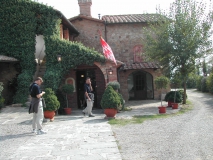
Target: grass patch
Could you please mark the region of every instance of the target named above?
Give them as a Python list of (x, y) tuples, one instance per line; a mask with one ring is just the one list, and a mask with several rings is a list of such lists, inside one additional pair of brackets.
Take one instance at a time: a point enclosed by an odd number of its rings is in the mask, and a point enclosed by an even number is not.
[(186, 104), (182, 104), (182, 106), (180, 110), (178, 110), (180, 111), (175, 114), (182, 114), (187, 112), (188, 111), (192, 110), (193, 108), (192, 102), (188, 100), (186, 100)]
[(131, 111), (133, 109), (129, 107), (124, 107), (122, 111)]
[(149, 115), (135, 116), (131, 119), (111, 119), (109, 120), (109, 124), (114, 125), (121, 125), (123, 126), (129, 124), (135, 124), (142, 123), (146, 120), (151, 120), (159, 118), (164, 118), (169, 116), (171, 115), (165, 114), (160, 114), (156, 115)]
[(182, 105), (180, 110), (179, 111), (179, 112), (172, 114), (164, 114), (150, 115), (134, 116), (132, 117), (134, 118), (128, 119), (109, 119), (109, 124), (114, 125), (119, 125), (123, 126), (129, 124), (138, 124), (142, 123), (147, 120), (152, 120), (160, 118), (165, 118), (178, 115), (186, 113), (188, 111), (192, 110), (193, 108), (192, 101), (191, 103), (188, 99), (185, 104)]

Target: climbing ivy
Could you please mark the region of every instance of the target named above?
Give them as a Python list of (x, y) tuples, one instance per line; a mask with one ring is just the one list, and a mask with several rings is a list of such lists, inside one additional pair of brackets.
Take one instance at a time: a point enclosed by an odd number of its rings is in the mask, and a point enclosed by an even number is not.
[[(28, 89), (29, 85), (32, 81), (36, 66), (34, 52), (35, 54), (35, 43), (36, 45), (35, 36), (38, 35), (42, 35), (44, 36), (46, 51), (45, 49), (46, 57), (46, 71), (44, 76), (45, 82), (45, 87), (49, 87), (55, 90), (57, 89), (63, 76), (69, 69), (74, 68), (78, 65), (83, 64), (87, 64), (92, 65), (94, 61), (101, 62), (105, 62), (105, 58), (99, 53), (92, 49), (86, 47), (79, 43), (66, 41), (60, 39), (60, 29), (61, 17), (60, 12), (56, 11), (51, 7), (29, 0), (1, 0), (0, 11), (0, 25), (1, 23), (0, 32), (0, 54), (2, 55), (11, 56), (16, 58), (20, 61), (20, 65), (22, 70), (18, 77), (18, 85), (17, 92), (14, 99), (14, 103), (23, 103), (26, 101), (28, 94)], [(56, 58), (58, 54), (62, 55), (63, 59), (62, 63), (58, 63)]]

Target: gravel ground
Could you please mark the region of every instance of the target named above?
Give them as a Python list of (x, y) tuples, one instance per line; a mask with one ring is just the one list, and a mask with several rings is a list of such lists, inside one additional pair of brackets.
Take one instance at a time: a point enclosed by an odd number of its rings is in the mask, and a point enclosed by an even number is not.
[(125, 160), (189, 160), (213, 160), (213, 96), (209, 94), (205, 93), (200, 93), (194, 90), (188, 90), (187, 93), (190, 101), (193, 102), (194, 109), (184, 114), (165, 118), (147, 121), (141, 124), (132, 124), (124, 126), (112, 126), (113, 131), (115, 134), (122, 157)]
[[(0, 132), (0, 147), (1, 149), (0, 154), (0, 158), (1, 160), (5, 160), (6, 159), (16, 151), (19, 146), (21, 146), (35, 134), (30, 133), (32, 129), (31, 124), (31, 119), (32, 115), (30, 115), (27, 113), (27, 109), (22, 108), (10, 107), (8, 108), (4, 108), (4, 112), (5, 113), (1, 114), (0, 125), (1, 123)], [(26, 118), (26, 114), (29, 119), (23, 119), (22, 117)]]

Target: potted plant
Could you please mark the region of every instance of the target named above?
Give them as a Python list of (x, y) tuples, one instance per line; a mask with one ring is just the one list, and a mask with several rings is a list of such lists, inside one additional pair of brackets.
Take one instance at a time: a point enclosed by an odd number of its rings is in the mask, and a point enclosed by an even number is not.
[(44, 117), (50, 119), (50, 121), (53, 121), (54, 120), (55, 112), (58, 108), (59, 108), (60, 104), (56, 96), (54, 91), (50, 88), (46, 88), (45, 91), (45, 95), (44, 93), (43, 97), (45, 100), (46, 107), (44, 107)]
[(117, 110), (118, 112), (121, 111), (124, 107), (125, 100), (124, 100), (122, 95), (119, 93), (118, 92), (119, 88), (120, 90), (120, 83), (116, 81), (111, 81), (113, 82), (110, 82), (106, 85), (109, 86), (110, 86), (117, 92), (120, 99), (121, 105), (117, 107), (119, 108)]
[(111, 86), (114, 90), (118, 92), (118, 91), (120, 88), (120, 83), (116, 81), (111, 81), (113, 82), (109, 82), (107, 85), (107, 86)]
[(167, 102), (171, 102), (171, 104), (173, 108), (173, 109), (177, 109), (178, 107), (178, 103), (182, 102), (182, 96), (180, 92), (178, 91), (171, 91), (167, 93), (165, 97), (165, 101)]
[[(170, 96), (168, 101), (168, 105), (169, 107), (172, 106), (172, 109), (178, 109), (178, 103), (182, 102), (181, 101), (181, 99), (176, 100), (176, 98), (180, 98), (181, 95), (179, 93), (177, 96), (176, 88), (180, 86), (182, 81), (180, 78), (181, 76), (179, 72), (175, 72), (175, 73), (171, 80), (171, 84), (175, 89), (174, 94), (171, 94)], [(171, 98), (170, 97), (173, 96), (173, 99)]]
[(116, 113), (117, 115), (117, 110), (118, 108), (121, 104), (120, 98), (118, 94), (112, 87), (112, 86), (109, 85), (105, 90), (103, 95), (102, 96), (101, 102), (101, 106), (104, 110), (105, 115), (106, 113), (106, 118), (115, 118)]
[(72, 94), (74, 90), (74, 86), (70, 84), (64, 84), (61, 89), (62, 89), (62, 92), (66, 95), (66, 99), (67, 105), (66, 103), (66, 108), (64, 108), (66, 114), (71, 114), (71, 108), (67, 107), (70, 106), (68, 104), (68, 100), (67, 95)]
[[(163, 88), (167, 88), (168, 82), (169, 84), (169, 79), (168, 78), (164, 76), (159, 76), (161, 77), (157, 77), (154, 81), (156, 88), (156, 89), (160, 89), (160, 95), (163, 94), (161, 93)], [(161, 98), (161, 106), (157, 107), (159, 108), (159, 113), (166, 113), (166, 107), (162, 105), (162, 96), (160, 96)]]

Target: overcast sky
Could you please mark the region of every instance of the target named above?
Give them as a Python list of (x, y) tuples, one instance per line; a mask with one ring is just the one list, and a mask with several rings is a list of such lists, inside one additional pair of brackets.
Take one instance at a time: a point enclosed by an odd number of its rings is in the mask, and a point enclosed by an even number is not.
[[(98, 14), (105, 15), (112, 15), (129, 14), (133, 14), (152, 13), (156, 13), (156, 8), (158, 5), (162, 9), (167, 10), (169, 9), (170, 3), (174, 2), (175, 0), (124, 0), (92, 0), (91, 13), (93, 18), (98, 18)], [(66, 18), (70, 18), (78, 15), (79, 13), (79, 9), (78, 0), (34, 0), (53, 7), (61, 11), (66, 17)], [(210, 0), (198, 0), (196, 1), (201, 1), (209, 3)]]

